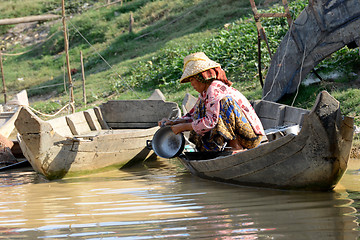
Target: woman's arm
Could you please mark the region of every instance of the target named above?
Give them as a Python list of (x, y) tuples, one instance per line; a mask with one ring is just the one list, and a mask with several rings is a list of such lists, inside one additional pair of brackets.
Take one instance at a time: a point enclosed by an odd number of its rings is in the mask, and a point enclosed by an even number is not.
[(164, 118), (158, 122), (159, 127), (160, 126), (167, 125), (174, 125), (182, 123), (191, 123), (193, 121), (193, 117), (195, 106), (197, 106), (199, 102), (199, 98), (196, 103), (192, 109), (185, 115), (174, 120), (169, 120), (171, 119)]
[(158, 122), (158, 125), (161, 126), (170, 125), (174, 125), (184, 123), (186, 123), (190, 121), (187, 119), (178, 118), (173, 120), (168, 119), (164, 118)]
[(192, 124), (190, 123), (182, 123), (174, 125), (171, 127), (173, 132), (176, 134), (181, 133), (179, 132), (189, 131), (193, 130)]

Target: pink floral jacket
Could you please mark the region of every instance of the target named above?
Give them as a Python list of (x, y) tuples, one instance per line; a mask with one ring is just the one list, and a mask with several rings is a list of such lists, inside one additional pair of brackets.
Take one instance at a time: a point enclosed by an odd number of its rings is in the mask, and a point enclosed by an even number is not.
[[(263, 127), (260, 120), (254, 110), (250, 103), (243, 94), (234, 88), (227, 85), (220, 81), (214, 80), (208, 88), (207, 91), (200, 94), (196, 104), (188, 113), (181, 118), (193, 123), (191, 124), (195, 132), (201, 136), (215, 127), (218, 121), (220, 109), (220, 100), (227, 96), (231, 96), (238, 103), (246, 117), (250, 123), (254, 130), (256, 134), (265, 135)], [(205, 101), (206, 112), (206, 116), (200, 119), (193, 121), (194, 108), (198, 105), (200, 101)]]

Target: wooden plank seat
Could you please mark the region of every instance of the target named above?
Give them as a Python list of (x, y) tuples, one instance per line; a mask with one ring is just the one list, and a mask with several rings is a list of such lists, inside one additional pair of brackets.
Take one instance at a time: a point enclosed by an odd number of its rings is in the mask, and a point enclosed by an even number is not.
[(70, 129), (67, 123), (65, 116), (54, 119), (46, 121), (50, 124), (54, 130), (56, 132), (60, 135), (65, 137), (69, 137), (73, 136), (73, 134)]
[(137, 129), (142, 129), (151, 128), (157, 126), (159, 120), (159, 116), (165, 116), (168, 118), (177, 117), (179, 110), (178, 105), (171, 102), (167, 102), (162, 100), (111, 100), (107, 102), (100, 105), (101, 112), (103, 116), (103, 118), (110, 128), (115, 129), (122, 129), (126, 128)]
[(109, 129), (106, 123), (103, 119), (100, 110), (93, 108), (88, 110), (75, 113), (71, 114), (67, 116), (61, 117), (54, 119), (48, 121), (51, 125), (55, 132), (59, 133), (62, 136), (69, 138), (75, 137), (80, 138), (93, 137), (99, 134), (100, 131)]
[(265, 101), (261, 101), (257, 100), (252, 102), (252, 104), (263, 125), (264, 129), (272, 128), (276, 128), (280, 126), (285, 126), (300, 125), (301, 127), (303, 120), (304, 116), (310, 112), (304, 109), (287, 106), (276, 103)]

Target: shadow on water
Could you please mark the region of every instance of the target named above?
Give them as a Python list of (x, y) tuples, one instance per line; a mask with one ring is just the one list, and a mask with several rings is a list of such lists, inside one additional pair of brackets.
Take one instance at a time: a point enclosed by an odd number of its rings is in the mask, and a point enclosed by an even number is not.
[(124, 170), (115, 171), (81, 177), (48, 182), (36, 180), (35, 173), (27, 172), (28, 180), (23, 183), (0, 188), (1, 199), (0, 204), (0, 239), (33, 239), (37, 238), (58, 239), (228, 239), (358, 239), (360, 231), (358, 224), (360, 197), (360, 185), (350, 185), (351, 190), (348, 190), (348, 182), (360, 182), (360, 174), (356, 169), (345, 176), (339, 188), (332, 192), (307, 192), (285, 191), (243, 187), (209, 181), (192, 176), (177, 161), (161, 159), (157, 161), (153, 161)]

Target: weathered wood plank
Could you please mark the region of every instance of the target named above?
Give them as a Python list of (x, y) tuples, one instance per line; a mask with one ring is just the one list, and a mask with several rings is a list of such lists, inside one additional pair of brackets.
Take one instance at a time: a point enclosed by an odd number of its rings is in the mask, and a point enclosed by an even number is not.
[(79, 135), (91, 132), (91, 130), (90, 128), (83, 112), (78, 112), (73, 114), (72, 114), (65, 117), (65, 118), (70, 129), (73, 135)]
[(276, 118), (276, 126), (280, 126), (283, 125), (284, 121), (285, 112), (286, 108), (285, 106), (280, 106), (278, 109), (277, 115)]
[(173, 111), (178, 109), (177, 104), (170, 102), (166, 102), (159, 100), (119, 100), (115, 101), (110, 101), (101, 105), (100, 106), (104, 119), (108, 124), (109, 126), (114, 125), (118, 123), (129, 123), (133, 122), (144, 123), (157, 123), (153, 126), (156, 126), (161, 117), (167, 117), (172, 114)]
[(293, 107), (287, 106), (283, 106), (279, 104), (275, 104), (271, 102), (264, 101), (255, 105), (257, 115), (261, 118), (268, 119), (273, 119), (277, 121), (278, 121), (278, 115), (273, 113), (278, 113), (280, 107), (284, 108), (283, 119), (284, 122), (291, 122), (295, 124), (299, 124), (299, 119), (301, 114), (308, 113), (309, 111), (304, 109)]
[(66, 137), (67, 136), (71, 136), (73, 135), (67, 123), (65, 116), (64, 116), (62, 117), (61, 117), (54, 119), (48, 121), (54, 130), (55, 131), (62, 136)]
[[(224, 179), (232, 179), (236, 178), (238, 179), (242, 178), (249, 179), (246, 177), (254, 175), (257, 177), (264, 171), (268, 169), (276, 174), (278, 168), (282, 170), (280, 170), (279, 176), (269, 176), (270, 180), (273, 177), (278, 183), (284, 181), (283, 177), (288, 176), (289, 171), (284, 174), (284, 171), (288, 171), (287, 167), (295, 166), (294, 159), (302, 164), (300, 165), (308, 166), (318, 161), (322, 162), (322, 159), (318, 160), (318, 156), (325, 156), (328, 154), (322, 150), (330, 147), (329, 141), (323, 136), (326, 136), (326, 132), (323, 126), (319, 126), (315, 129), (305, 127), (302, 134), (293, 138), (294, 139), (271, 152), (268, 152), (258, 157), (245, 162), (239, 161), (239, 164), (234, 164), (231, 168), (205, 173), (212, 176), (215, 175)], [(279, 167), (280, 164), (284, 164), (283, 168)], [(269, 182), (267, 178), (264, 182)], [(317, 146), (313, 146), (315, 142)], [(317, 150), (313, 150), (314, 147)], [(274, 170), (270, 169), (274, 167)], [(290, 164), (290, 166), (286, 165)]]
[(107, 123), (104, 119), (100, 108), (99, 107), (95, 107), (93, 108), (95, 113), (95, 114), (102, 129), (110, 129), (109, 125)]
[(158, 125), (158, 122), (144, 122), (140, 123), (134, 122), (129, 122), (125, 123), (117, 122), (115, 123), (109, 122), (109, 127), (113, 129), (129, 128), (133, 129), (140, 128), (150, 128)]
[(89, 109), (85, 111), (84, 110), (84, 115), (87, 122), (89, 126), (92, 131), (98, 131), (102, 129), (101, 125), (96, 116), (94, 109)]
[(252, 162), (254, 159), (259, 158), (265, 155), (268, 155), (276, 151), (283, 146), (286, 146), (286, 144), (294, 139), (294, 135), (288, 135), (288, 136), (272, 142), (272, 144), (266, 143), (253, 149), (248, 150), (242, 153), (242, 157), (240, 160), (237, 155), (234, 155), (226, 157), (220, 157), (215, 161), (212, 159), (206, 160), (190, 161), (190, 164), (196, 169), (201, 169), (201, 172), (205, 172), (220, 171), (223, 169), (230, 168), (235, 165), (239, 165), (248, 162)]

